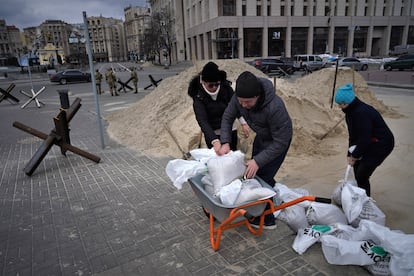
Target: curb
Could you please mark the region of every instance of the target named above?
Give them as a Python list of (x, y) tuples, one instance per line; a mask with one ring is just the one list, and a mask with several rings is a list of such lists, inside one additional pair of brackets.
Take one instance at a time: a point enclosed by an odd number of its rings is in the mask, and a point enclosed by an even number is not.
[(414, 90), (414, 85), (404, 84), (387, 83), (379, 82), (375, 82), (367, 81), (367, 84), (371, 86), (385, 87), (394, 88), (398, 88), (405, 89)]

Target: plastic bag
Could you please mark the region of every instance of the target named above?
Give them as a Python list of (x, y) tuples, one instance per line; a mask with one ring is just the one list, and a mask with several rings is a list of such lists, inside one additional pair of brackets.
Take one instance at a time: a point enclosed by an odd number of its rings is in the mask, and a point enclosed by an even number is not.
[(166, 169), (166, 173), (177, 189), (182, 189), (182, 185), (190, 178), (198, 174), (207, 172), (206, 164), (197, 161), (191, 160), (176, 159), (170, 160), (167, 164)]
[(372, 198), (368, 198), (368, 199), (363, 205), (362, 209), (360, 213), (356, 219), (352, 221), (351, 225), (357, 228), (359, 224), (361, 219), (364, 219), (376, 222), (378, 224), (384, 226), (385, 224), (386, 217), (385, 215), (375, 203), (373, 199)]
[[(274, 200), (276, 206), (280, 205), (281, 203), (290, 201), (303, 196), (307, 196), (310, 195), (309, 191), (300, 188), (292, 189), (289, 188), (285, 185), (280, 183), (276, 183), (274, 187), (274, 191), (275, 190), (277, 194)], [(305, 208), (306, 208), (310, 205), (310, 201), (304, 201), (297, 204)]]
[(351, 171), (352, 166), (349, 165), (348, 164), (345, 172), (345, 176), (344, 179), (340, 180), (333, 193), (332, 198), (334, 202), (340, 206), (342, 205), (342, 203), (341, 196), (344, 185), (348, 184), (353, 186), (357, 186), (357, 182), (355, 180), (351, 180), (349, 179), (349, 175)]
[(391, 258), (389, 268), (392, 275), (414, 275), (414, 234), (405, 234), (400, 231), (391, 230), (387, 227), (379, 225), (373, 221), (365, 220), (361, 220), (357, 231), (353, 234), (352, 239), (358, 240), (363, 239), (370, 239), (383, 247), (391, 254)]
[(240, 179), (236, 179), (229, 184), (222, 187), (218, 194), (222, 203), (225, 205), (234, 205), (239, 195), (242, 188), (242, 182)]
[(263, 187), (257, 179), (249, 179), (242, 181), (242, 183), (241, 190), (235, 202), (236, 205), (239, 205), (249, 201), (252, 201), (265, 199), (273, 197), (276, 193), (274, 190), (269, 188)]
[(295, 251), (300, 255), (304, 253), (307, 249), (315, 243), (319, 241), (322, 235), (325, 235), (331, 233), (335, 231), (335, 228), (331, 226), (327, 225), (315, 225), (303, 229), (299, 229), (297, 236), (296, 236), (292, 246)]
[(356, 241), (352, 241), (340, 239), (329, 235), (325, 235), (327, 236), (322, 236), (320, 240), (322, 244), (322, 250), (326, 259), (328, 263), (332, 264), (341, 265), (362, 265), (360, 266), (370, 265), (383, 260), (389, 253), (382, 247), (376, 244), (370, 240)]
[(308, 227), (310, 226), (306, 218), (305, 212), (305, 208), (301, 206), (298, 204), (282, 209), (277, 216), (278, 219), (286, 223), (291, 230), (295, 233), (297, 233), (299, 229), (303, 229)]
[(205, 162), (210, 158), (217, 156), (213, 148), (209, 149), (205, 148), (197, 148), (199, 149), (194, 149), (190, 151), (191, 156), (196, 160), (201, 162)]
[(306, 217), (310, 225), (331, 225), (337, 223), (348, 224), (347, 219), (344, 213), (338, 206), (331, 204), (322, 203), (316, 202), (312, 202), (309, 207), (306, 211)]
[(222, 156), (215, 156), (208, 159), (207, 162), (208, 174), (209, 174), (214, 187), (214, 194), (217, 195), (222, 187), (230, 183), (234, 180), (242, 177), (246, 169), (244, 161), (244, 154), (240, 151), (232, 151), (227, 154)]
[(365, 190), (348, 184), (345, 184), (342, 191), (341, 195), (342, 207), (349, 223), (352, 223), (360, 215), (363, 208), (364, 203), (368, 201), (369, 199), (367, 195)]

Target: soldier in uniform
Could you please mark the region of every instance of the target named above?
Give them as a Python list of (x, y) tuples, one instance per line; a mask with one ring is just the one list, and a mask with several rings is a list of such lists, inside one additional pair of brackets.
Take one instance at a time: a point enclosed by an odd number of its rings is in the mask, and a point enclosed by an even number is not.
[(105, 78), (110, 89), (111, 96), (119, 96), (116, 89), (116, 76), (112, 69), (113, 68), (108, 68), (107, 72), (106, 73)]
[(138, 78), (137, 73), (135, 68), (131, 68), (131, 78), (133, 82), (135, 88), (135, 92), (133, 93), (138, 93)]
[(100, 73), (98, 69), (96, 69), (95, 77), (97, 92), (98, 94), (102, 94), (101, 86), (101, 82), (103, 77), (101, 73)]

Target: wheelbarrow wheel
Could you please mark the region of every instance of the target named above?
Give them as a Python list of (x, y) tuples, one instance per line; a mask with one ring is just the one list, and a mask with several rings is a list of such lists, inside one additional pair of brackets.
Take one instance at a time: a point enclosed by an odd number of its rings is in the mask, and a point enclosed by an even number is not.
[[(201, 206), (204, 213), (207, 217), (208, 218), (210, 218), (210, 212), (208, 212), (208, 211), (205, 207)], [(215, 221), (215, 218), (214, 219)]]

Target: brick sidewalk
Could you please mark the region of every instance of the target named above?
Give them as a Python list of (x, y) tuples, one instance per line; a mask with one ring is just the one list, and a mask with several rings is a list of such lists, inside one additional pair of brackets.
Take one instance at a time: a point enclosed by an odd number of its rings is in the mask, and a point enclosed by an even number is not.
[[(333, 266), (326, 262), (319, 244), (314, 245), (301, 256), (291, 249), (295, 235), (285, 224), (279, 221), (277, 230), (265, 230), (261, 236), (253, 236), (243, 227), (225, 231), (222, 236), (220, 249), (216, 252), (211, 249), (209, 234), (209, 222), (202, 211), (198, 199), (187, 184), (181, 191), (175, 188), (165, 173), (165, 166), (169, 160), (150, 157), (117, 144), (106, 137), (106, 147), (102, 150), (97, 134), (91, 132), (88, 122), (94, 121), (94, 115), (87, 111), (94, 103), (87, 97), (74, 122), (71, 139), (73, 145), (101, 157), (99, 164), (69, 152), (66, 157), (62, 155), (59, 148), (54, 146), (30, 178), (22, 170), (41, 144), (40, 140), (24, 133), (14, 140), (7, 135), (0, 143), (0, 275), (210, 275), (370, 275), (359, 266)], [(16, 114), (33, 117), (34, 121), (44, 120), (36, 116), (41, 115), (45, 117), (44, 122), (50, 124), (52, 116), (56, 114), (56, 107), (51, 106), (50, 110), (33, 108), (21, 111), (19, 106), (0, 105), (0, 117), (7, 120), (16, 119)], [(55, 100), (50, 95), (47, 101)], [(21, 122), (26, 123), (28, 118)]]
[(22, 170), (41, 142), (32, 138), (24, 139), (14, 144), (1, 143), (0, 150), (1, 161), (0, 212), (1, 216), (0, 239), (1, 275), (195, 275), (332, 275), (339, 272), (343, 275), (368, 275), (362, 268), (354, 266), (334, 266), (326, 263), (319, 245), (312, 247), (301, 257), (291, 248), (295, 235), (285, 224), (279, 221), (277, 229), (255, 237), (242, 227), (224, 232), (219, 252), (214, 252), (210, 246), (208, 220), (202, 212), (198, 201), (188, 185), (179, 191), (174, 188), (164, 172), (167, 160), (154, 159), (112, 143), (105, 149), (101, 150), (94, 140), (86, 137), (75, 143), (102, 158), (102, 162), (97, 164), (71, 153), (65, 158), (57, 146), (52, 149), (31, 178), (26, 176)]

